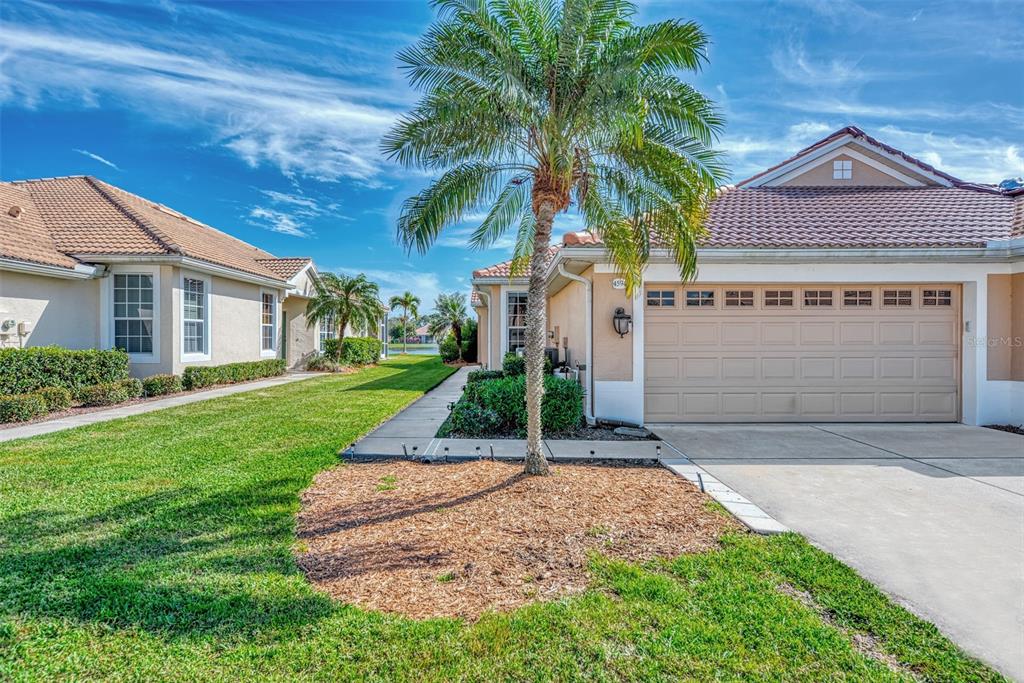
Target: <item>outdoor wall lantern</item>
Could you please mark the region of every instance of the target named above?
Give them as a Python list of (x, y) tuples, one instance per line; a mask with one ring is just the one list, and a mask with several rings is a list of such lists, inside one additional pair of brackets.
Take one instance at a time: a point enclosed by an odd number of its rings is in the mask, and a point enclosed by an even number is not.
[(629, 333), (632, 323), (632, 316), (626, 313), (624, 308), (620, 307), (615, 310), (613, 317), (613, 325), (616, 332), (622, 337)]

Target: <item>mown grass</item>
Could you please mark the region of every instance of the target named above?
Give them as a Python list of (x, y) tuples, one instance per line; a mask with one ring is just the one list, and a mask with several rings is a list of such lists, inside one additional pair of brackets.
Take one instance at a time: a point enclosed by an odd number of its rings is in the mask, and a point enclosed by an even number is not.
[(419, 622), (341, 605), (314, 591), (296, 567), (294, 525), (299, 493), (318, 471), (337, 462), (337, 452), (452, 372), (433, 357), (405, 357), (356, 374), (329, 377), (228, 397), (0, 446), (0, 679), (239, 680), (897, 680), (907, 676), (855, 651), (846, 635), (776, 588), (783, 581), (812, 594), (843, 628), (875, 633), (885, 648), (924, 678), (938, 680), (994, 680), (997, 675), (959, 652), (932, 627), (899, 608), (841, 564), (792, 535), (770, 539), (741, 536), (726, 538), (722, 551), (641, 567), (594, 557), (595, 588), (581, 596), (485, 618), (474, 624), (442, 619)]

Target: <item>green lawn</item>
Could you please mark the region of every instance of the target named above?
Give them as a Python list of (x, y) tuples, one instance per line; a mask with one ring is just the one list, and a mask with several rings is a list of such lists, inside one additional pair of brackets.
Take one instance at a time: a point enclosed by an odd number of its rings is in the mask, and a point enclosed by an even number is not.
[(729, 538), (721, 551), (642, 568), (594, 558), (595, 589), (578, 597), (488, 617), (470, 626), (454, 620), (415, 621), (368, 612), (334, 602), (312, 590), (292, 560), (298, 495), (316, 472), (337, 462), (335, 453), (451, 373), (436, 357), (404, 357), (354, 375), (326, 377), (162, 411), (0, 446), (0, 680), (106, 679), (301, 680), (571, 680), (897, 680), (900, 676), (854, 650), (848, 635), (825, 623), (816, 611), (776, 590), (784, 582), (808, 592), (846, 628), (875, 634), (884, 649), (934, 680), (993, 680), (999, 677), (961, 654), (932, 627), (892, 604), (848, 569), (795, 536)]

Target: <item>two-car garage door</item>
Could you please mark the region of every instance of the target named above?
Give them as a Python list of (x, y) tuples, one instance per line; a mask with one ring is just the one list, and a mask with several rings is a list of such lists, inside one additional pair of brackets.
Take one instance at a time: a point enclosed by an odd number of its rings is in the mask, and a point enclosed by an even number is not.
[(645, 420), (651, 422), (919, 421), (957, 421), (959, 414), (959, 286), (946, 284), (682, 285), (646, 284), (644, 293), (645, 367)]

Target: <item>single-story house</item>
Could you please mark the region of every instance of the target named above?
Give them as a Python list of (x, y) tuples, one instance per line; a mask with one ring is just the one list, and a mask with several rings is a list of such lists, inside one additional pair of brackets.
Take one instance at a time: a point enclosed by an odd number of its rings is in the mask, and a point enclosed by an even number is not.
[(416, 328), (414, 337), (419, 344), (431, 344), (435, 343), (434, 337), (429, 330), (429, 325), (422, 325)]
[(123, 348), (130, 354), (132, 374), (179, 373), (188, 365), (210, 365), (282, 357), (294, 368), (336, 333), (333, 324), (308, 327), (304, 312), (318, 274), (311, 258), (280, 258), (164, 206), (88, 176), (0, 182), (0, 348), (54, 345), (70, 348)]
[[(695, 281), (683, 283), (667, 249), (653, 249), (640, 292), (630, 298), (600, 239), (588, 233), (570, 233), (550, 249), (546, 276), (548, 337), (561, 362), (580, 369), (588, 416), (640, 423), (689, 422), (955, 422), (976, 424), (1024, 422), (1024, 188), (966, 183), (869, 136), (857, 128), (847, 126), (763, 172), (719, 191), (710, 208)], [(527, 279), (513, 276), (508, 262), (473, 271), (472, 304), (478, 315), (481, 361), (489, 367), (500, 367), (503, 355), (524, 345)]]

